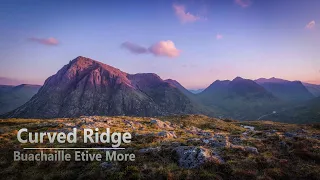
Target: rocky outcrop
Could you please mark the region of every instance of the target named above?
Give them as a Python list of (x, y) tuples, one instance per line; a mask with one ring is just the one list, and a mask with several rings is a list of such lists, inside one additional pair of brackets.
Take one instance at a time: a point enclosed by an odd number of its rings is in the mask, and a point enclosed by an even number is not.
[(222, 164), (221, 158), (217, 156), (210, 150), (202, 147), (186, 146), (181, 146), (174, 149), (175, 152), (178, 157), (178, 163), (180, 167), (187, 168), (196, 168), (205, 163), (210, 161), (214, 161), (221, 162)]
[(164, 122), (160, 120), (155, 119), (151, 119), (150, 122), (150, 124), (156, 126), (158, 128), (172, 130), (173, 128), (173, 126), (168, 122)]
[(149, 153), (155, 153), (160, 151), (161, 149), (161, 147), (151, 147), (147, 148), (144, 148), (137, 151), (142, 154)]
[(174, 133), (176, 132), (171, 131), (173, 132), (167, 131), (162, 131), (158, 133), (158, 136), (166, 138), (177, 138), (176, 134)]

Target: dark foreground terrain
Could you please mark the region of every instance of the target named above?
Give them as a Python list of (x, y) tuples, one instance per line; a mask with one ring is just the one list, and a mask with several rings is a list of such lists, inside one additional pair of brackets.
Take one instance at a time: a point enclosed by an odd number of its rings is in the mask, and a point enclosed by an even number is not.
[[(155, 118), (121, 117), (109, 117), (97, 116), (63, 119), (8, 119), (0, 120), (0, 179), (127, 179), (264, 179), (320, 179), (320, 124), (306, 125), (298, 125), (278, 123), (269, 121), (257, 121), (243, 122), (228, 120), (221, 120), (198, 115), (186, 115)], [(37, 153), (32, 150), (22, 150), (26, 147), (110, 147), (110, 144), (83, 144), (79, 139), (77, 144), (20, 144), (17, 139), (17, 131), (22, 128), (26, 128), (30, 131), (37, 132), (70, 132), (75, 127), (80, 131), (84, 128), (94, 128), (99, 127), (101, 132), (105, 132), (105, 128), (110, 128), (112, 132), (131, 132), (134, 140), (128, 145), (122, 145), (127, 149), (118, 152), (134, 153), (136, 157), (135, 162), (96, 162), (13, 162), (13, 151)], [(69, 150), (65, 152), (71, 153), (75, 150)], [(95, 153), (101, 150), (94, 150)]]

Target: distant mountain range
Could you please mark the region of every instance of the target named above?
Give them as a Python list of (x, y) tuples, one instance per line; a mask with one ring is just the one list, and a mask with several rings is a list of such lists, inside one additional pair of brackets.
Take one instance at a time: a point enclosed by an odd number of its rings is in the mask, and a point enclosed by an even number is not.
[(198, 94), (205, 90), (206, 89), (190, 89), (188, 90), (194, 94)]
[(212, 107), (220, 107), (226, 111), (227, 117), (230, 117), (238, 119), (254, 119), (260, 116), (258, 114), (263, 114), (273, 110), (277, 107), (282, 104), (281, 100), (277, 98), (271, 93), (255, 82), (251, 80), (238, 77), (231, 81), (228, 80), (222, 81), (217, 80), (202, 92), (197, 95), (202, 102), (206, 105)]
[(18, 80), (10, 78), (2, 77), (0, 77), (0, 85), (17, 86), (16, 85), (22, 84), (22, 82)]
[(318, 85), (307, 83), (303, 83), (303, 84), (309, 91), (311, 93), (315, 96), (318, 97), (320, 96), (320, 85)]
[[(317, 117), (311, 121), (320, 121), (315, 114), (320, 113), (318, 104), (320, 99), (315, 97), (320, 94), (319, 86), (305, 83), (274, 78), (267, 79), (261, 78), (254, 81), (238, 77), (232, 80), (216, 81), (201, 92), (193, 93), (186, 89), (178, 82), (172, 79), (162, 80), (158, 75), (150, 73), (129, 74), (110, 66), (88, 58), (79, 56), (60, 69), (56, 74), (48, 78), (42, 87), (38, 86), (24, 85), (15, 87), (11, 86), (0, 86), (0, 114), (5, 112), (4, 117), (39, 118), (74, 117), (85, 115), (118, 115), (141, 116), (158, 116), (178, 114), (203, 114), (223, 118), (232, 118), (242, 120), (255, 120), (262, 117), (273, 120), (291, 122), (309, 122), (311, 116)], [(295, 116), (287, 115), (294, 110)], [(298, 107), (311, 110), (301, 111)]]
[(309, 100), (315, 97), (300, 81), (289, 81), (281, 79), (273, 78), (267, 79), (262, 78), (255, 80), (255, 81), (267, 90), (277, 97), (288, 102), (302, 102), (308, 100)]
[(0, 85), (0, 114), (2, 114), (13, 110), (17, 108), (25, 103), (31, 99), (31, 97), (37, 93), (41, 86), (39, 85), (33, 85), (23, 84), (21, 85), (16, 86), (4, 85)]

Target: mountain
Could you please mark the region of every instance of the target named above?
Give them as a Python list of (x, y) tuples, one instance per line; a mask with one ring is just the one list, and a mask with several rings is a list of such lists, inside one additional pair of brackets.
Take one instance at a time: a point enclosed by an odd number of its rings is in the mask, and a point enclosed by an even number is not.
[(0, 77), (0, 83), (2, 87), (4, 85), (15, 86), (23, 83), (19, 80), (13, 79), (12, 78)]
[(314, 97), (302, 83), (303, 82), (297, 81), (290, 81), (276, 78), (264, 79), (266, 78), (262, 78), (255, 80), (255, 81), (278, 98), (283, 100), (287, 102), (301, 102), (309, 100), (313, 98), (315, 98)]
[(223, 81), (218, 80), (211, 84), (211, 85), (198, 95), (198, 98), (205, 104), (212, 107), (220, 107), (228, 112), (225, 116), (240, 119), (254, 119), (258, 118), (261, 114), (269, 112), (276, 108), (281, 102), (275, 97), (260, 85), (253, 81), (248, 79), (244, 79), (240, 77), (238, 77), (231, 81), (227, 80)]
[(175, 86), (163, 80), (155, 74), (150, 73), (134, 74), (129, 74), (113, 67), (88, 58), (79, 56), (60, 69), (57, 73), (46, 80), (43, 86), (33, 98), (24, 105), (5, 115), (7, 117), (40, 118), (73, 117), (84, 115), (121, 115), (144, 116), (155, 116), (175, 114), (180, 114), (197, 113), (197, 106), (193, 104), (189, 98), (185, 95)]
[(282, 122), (293, 123), (297, 123), (301, 124), (306, 123), (320, 123), (320, 97), (317, 97), (305, 102), (302, 104), (297, 105), (290, 108), (287, 108), (268, 117), (264, 118), (265, 119)]
[(192, 92), (194, 94), (198, 94), (202, 92), (203, 91), (205, 90), (203, 89), (189, 89), (188, 91)]
[(319, 97), (320, 95), (320, 85), (318, 85), (307, 83), (303, 83), (303, 85), (307, 88), (309, 92), (313, 94), (315, 97)]
[(222, 110), (218, 107), (212, 107), (204, 105), (201, 101), (196, 94), (194, 94), (181, 85), (178, 81), (170, 79), (166, 79), (168, 80), (164, 80), (179, 89), (182, 93), (188, 97), (193, 104), (197, 107), (197, 111), (201, 114), (204, 114), (214, 116), (220, 116), (223, 114)]
[(266, 78), (260, 78), (256, 80), (254, 81), (259, 84), (268, 83), (278, 83), (291, 82), (289, 81), (278, 78), (273, 77), (268, 79)]
[(13, 110), (27, 102), (27, 101), (31, 99), (31, 97), (37, 93), (41, 86), (39, 85), (20, 84), (22, 85), (16, 86), (4, 85), (0, 85), (0, 114), (3, 114)]
[(165, 80), (165, 82), (169, 83), (177, 88), (184, 94), (190, 98), (194, 98), (195, 96), (195, 95), (182, 86), (178, 81), (170, 79), (166, 79), (168, 80)]

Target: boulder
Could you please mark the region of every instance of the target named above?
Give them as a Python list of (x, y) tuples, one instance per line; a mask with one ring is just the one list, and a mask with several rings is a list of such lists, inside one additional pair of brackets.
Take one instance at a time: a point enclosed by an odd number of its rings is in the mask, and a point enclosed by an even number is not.
[(245, 149), (245, 151), (250, 152), (248, 153), (259, 154), (258, 149), (254, 147), (246, 146)]
[(171, 131), (173, 132), (164, 131), (162, 131), (158, 133), (158, 137), (159, 136), (167, 138), (177, 138), (176, 134), (174, 133), (176, 132)]
[(187, 168), (196, 168), (207, 162), (211, 161), (215, 161), (220, 162), (219, 158), (215, 157), (211, 150), (202, 147), (186, 146), (181, 146), (174, 149), (175, 152), (178, 157), (178, 163), (180, 167)]
[(254, 131), (255, 129), (255, 127), (251, 126), (242, 125), (240, 126), (251, 131)]
[(161, 121), (162, 120), (151, 119), (150, 122), (153, 126), (154, 125), (159, 128), (163, 129), (167, 129), (172, 130), (173, 128), (169, 123)]
[(142, 154), (155, 152), (159, 152), (161, 149), (161, 147), (150, 147), (148, 148), (144, 148), (137, 151)]
[(123, 120), (123, 121), (125, 124), (127, 126), (133, 129), (139, 128), (140, 130), (142, 128), (143, 130), (143, 125), (141, 123), (134, 121), (127, 120)]
[(215, 134), (213, 138), (209, 140), (211, 141), (210, 142), (211, 146), (219, 148), (229, 147), (230, 145), (229, 141), (228, 141), (227, 137), (223, 136), (225, 135)]
[(230, 148), (239, 150), (255, 154), (259, 154), (258, 149), (254, 147), (248, 146), (234, 145), (232, 144), (231, 143)]

